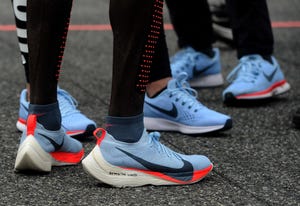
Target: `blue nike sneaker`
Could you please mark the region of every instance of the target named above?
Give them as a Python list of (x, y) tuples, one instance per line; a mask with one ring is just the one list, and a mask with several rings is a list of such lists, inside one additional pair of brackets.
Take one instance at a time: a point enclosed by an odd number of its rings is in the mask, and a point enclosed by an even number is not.
[(27, 128), (23, 131), (19, 148), (17, 154), (15, 165), (15, 171), (21, 171), (32, 170), (42, 172), (50, 172), (53, 165), (54, 166), (74, 165), (79, 163), (83, 157), (84, 151), (81, 143), (65, 134), (64, 130), (50, 131), (45, 129), (42, 125), (37, 122), (37, 115), (32, 115), (32, 114), (28, 116), (27, 123)]
[(187, 72), (189, 82), (192, 87), (214, 87), (222, 85), (224, 81), (221, 72), (220, 54), (219, 49), (215, 48), (213, 49), (214, 55), (213, 59), (204, 54), (200, 52), (195, 51), (192, 47), (186, 47), (177, 52), (170, 60), (171, 66), (172, 76), (175, 78), (183, 72)]
[[(66, 132), (69, 135), (73, 137), (77, 137), (90, 136), (96, 128), (96, 123), (87, 117), (78, 110), (76, 109), (78, 105), (77, 101), (66, 91), (58, 88), (57, 92), (57, 96), (60, 110), (62, 118), (62, 127)], [(26, 129), (26, 120), (28, 115), (28, 111), (29, 103), (26, 99), (27, 90), (25, 88), (21, 93), (20, 98), (20, 102), (19, 117), (16, 125), (18, 130), (23, 131)]]
[(232, 126), (232, 121), (230, 117), (207, 108), (197, 100), (197, 92), (188, 85), (187, 80), (187, 74), (183, 72), (175, 79), (170, 80), (166, 89), (156, 96), (152, 98), (149, 98), (146, 93), (144, 104), (144, 122), (145, 126), (148, 130), (169, 131), (178, 131), (182, 133), (189, 134), (205, 133), (220, 130), (230, 129)]
[(237, 67), (228, 75), (227, 80), (230, 84), (224, 91), (222, 95), (225, 103), (233, 102), (237, 100), (241, 100), (260, 99), (267, 98), (281, 94), (286, 92), (290, 89), (290, 85), (287, 82), (281, 70), (279, 65), (274, 57), (271, 57), (272, 61), (272, 64), (265, 60), (259, 55), (248, 55), (241, 58), (239, 63)]
[[(121, 142), (117, 140), (103, 129), (100, 128), (94, 132), (97, 139), (97, 144), (87, 157), (82, 161), (83, 167), (87, 172), (101, 182), (117, 187), (152, 185), (178, 185), (191, 184), (199, 181), (205, 177), (212, 170), (213, 166), (209, 159), (207, 157), (200, 155), (185, 155), (175, 152), (159, 142), (160, 133), (156, 132), (148, 134), (145, 130), (139, 141), (135, 143), (129, 143)], [(101, 130), (101, 137), (97, 137), (97, 133)]]

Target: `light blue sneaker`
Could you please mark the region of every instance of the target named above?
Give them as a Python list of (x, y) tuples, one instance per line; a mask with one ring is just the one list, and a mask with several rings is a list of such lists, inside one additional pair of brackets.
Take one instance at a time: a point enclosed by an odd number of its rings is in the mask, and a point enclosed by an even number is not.
[[(177, 153), (160, 143), (159, 140), (160, 134), (156, 132), (148, 134), (145, 130), (139, 141), (135, 143), (125, 143), (117, 140), (103, 129), (99, 128), (94, 134), (98, 139), (97, 144), (87, 157), (82, 161), (83, 167), (88, 173), (100, 181), (107, 184), (118, 187), (150, 185), (178, 185), (191, 184), (199, 181), (207, 175), (212, 170), (213, 166), (209, 159), (207, 157), (200, 155), (185, 155)], [(97, 137), (96, 133), (101, 130), (102, 132), (101, 137)]]
[(150, 130), (167, 131), (178, 131), (187, 134), (193, 134), (211, 132), (213, 131), (230, 129), (232, 126), (232, 121), (230, 117), (209, 109), (200, 103), (197, 99), (197, 92), (189, 86), (186, 80), (188, 75), (184, 71), (175, 79), (170, 80), (166, 89), (157, 96), (153, 98), (150, 98), (145, 94), (144, 111), (144, 123), (146, 128)]
[[(62, 89), (58, 88), (57, 92), (57, 96), (60, 110), (62, 118), (62, 127), (66, 132), (69, 135), (73, 137), (79, 137), (88, 136), (92, 135), (92, 133), (96, 128), (96, 123), (88, 118), (77, 109), (78, 103), (69, 93)], [(27, 94), (27, 90), (25, 89), (21, 92), (20, 99), (20, 103), (19, 116), (18, 120), (16, 124), (18, 130), (23, 131), (26, 129), (26, 122), (28, 114), (29, 103), (26, 99)]]
[(224, 82), (221, 72), (220, 54), (219, 49), (215, 48), (213, 49), (215, 56), (211, 58), (204, 54), (196, 51), (191, 47), (187, 47), (182, 49), (173, 56), (170, 61), (171, 63), (172, 76), (175, 78), (183, 72), (187, 72), (189, 82), (192, 87), (214, 87), (222, 85)]
[(17, 154), (15, 165), (15, 170), (20, 171), (33, 170), (41, 172), (50, 172), (53, 165), (54, 166), (58, 166), (71, 165), (78, 164), (83, 157), (84, 151), (81, 143), (65, 134), (64, 130), (50, 131), (45, 129), (42, 125), (37, 122), (37, 115), (30, 114), (27, 120), (27, 128), (23, 131), (19, 148)]
[(237, 67), (228, 75), (227, 80), (230, 84), (224, 91), (222, 96), (225, 103), (229, 103), (238, 100), (260, 99), (267, 98), (281, 94), (288, 91), (290, 89), (290, 85), (287, 82), (281, 70), (279, 65), (274, 57), (272, 57), (272, 64), (265, 60), (259, 55), (249, 55), (241, 58), (239, 63)]

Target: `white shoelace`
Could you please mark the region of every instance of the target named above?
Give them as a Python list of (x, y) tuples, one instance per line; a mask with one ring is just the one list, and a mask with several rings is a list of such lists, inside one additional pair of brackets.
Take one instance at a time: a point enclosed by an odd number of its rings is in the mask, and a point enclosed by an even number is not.
[(157, 148), (158, 152), (162, 154), (166, 154), (169, 157), (174, 157), (178, 159), (182, 159), (181, 158), (177, 153), (173, 151), (169, 148), (161, 143), (160, 144), (159, 138), (160, 140), (160, 133), (158, 132), (150, 132), (152, 133), (148, 134), (150, 144), (153, 145), (154, 145), (155, 148)]
[(241, 61), (241, 62), (238, 66), (234, 68), (232, 72), (231, 71), (226, 80), (230, 83), (234, 81), (237, 82), (254, 82), (259, 74), (260, 72), (261, 65), (259, 61), (253, 60), (247, 60), (245, 61)]
[(61, 115), (64, 116), (77, 113), (80, 113), (80, 111), (76, 109), (78, 105), (78, 103), (67, 91), (60, 89), (58, 89), (58, 93), (57, 98), (58, 98), (59, 106), (61, 111)]

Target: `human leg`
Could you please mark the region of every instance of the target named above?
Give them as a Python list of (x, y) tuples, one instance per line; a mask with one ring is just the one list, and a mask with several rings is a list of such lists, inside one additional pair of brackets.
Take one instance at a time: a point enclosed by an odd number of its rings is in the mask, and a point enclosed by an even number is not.
[(212, 16), (213, 30), (217, 40), (219, 40), (230, 45), (230, 46), (234, 46), (233, 43), (233, 38), (230, 20), (229, 14), (225, 0), (208, 0), (209, 5)]
[[(17, 34), (19, 43), (19, 47), (21, 54), (22, 62), (25, 71), (26, 87), (21, 93), (20, 98), (20, 102), (19, 117), (16, 126), (21, 131), (25, 130), (26, 126), (26, 120), (28, 115), (28, 111), (30, 94), (29, 68), (28, 61), (28, 55), (27, 32), (27, 19), (26, 15), (27, 5), (27, 0), (12, 0), (12, 3), (15, 16), (15, 20), (17, 29)], [(77, 109), (78, 103), (69, 93), (62, 89), (58, 87), (57, 96), (62, 117), (62, 125), (65, 130), (67, 134), (78, 137), (83, 136), (91, 135), (96, 126), (95, 122), (89, 119)]]
[(186, 80), (186, 76), (183, 74), (176, 75), (173, 80), (171, 77), (171, 72), (170, 63), (168, 57), (168, 51), (164, 31), (165, 30), (161, 29), (158, 41), (158, 45), (154, 54), (153, 62), (151, 70), (149, 84), (147, 85), (144, 106), (144, 119), (145, 127), (150, 130), (167, 131), (178, 131), (189, 134), (210, 132), (220, 130), (225, 130), (231, 128), (232, 124), (231, 118), (227, 116), (209, 109), (200, 103), (197, 97), (197, 93), (195, 90), (191, 89)]
[(244, 56), (254, 54), (258, 54), (262, 56), (271, 56), (273, 52), (274, 43), (274, 39), (271, 26), (271, 23), (268, 10), (267, 3), (265, 0), (247, 0), (242, 2), (237, 0), (226, 0), (227, 5), (231, 19), (232, 29), (235, 43), (237, 47), (237, 55), (239, 59)]
[(274, 40), (266, 0), (248, 0), (243, 2), (236, 0), (227, 0), (227, 4), (231, 17), (234, 40), (237, 47), (237, 55), (239, 59), (239, 65), (228, 75), (227, 79), (230, 84), (223, 92), (223, 99), (225, 103), (229, 103), (243, 99), (258, 99), (267, 98), (284, 93), (290, 89), (290, 85), (287, 83), (278, 63), (273, 55), (273, 50)]
[(174, 0), (175, 1), (169, 0), (166, 2), (169, 8), (170, 17), (175, 31), (178, 37), (178, 43), (180, 50), (171, 59), (171, 68), (173, 77), (177, 77), (183, 71), (187, 73), (189, 81), (192, 87), (208, 87), (219, 86), (223, 84), (223, 78), (221, 74), (221, 69), (219, 51), (217, 48), (213, 49), (211, 44), (215, 41), (213, 33), (211, 14), (207, 0), (199, 0), (201, 1), (193, 0), (186, 1)]
[(79, 163), (84, 153), (81, 143), (65, 134), (64, 130), (61, 127), (61, 116), (57, 100), (57, 86), (62, 58), (64, 50), (68, 29), (72, 0), (29, 0), (27, 10), (27, 18), (29, 56), (29, 78), (31, 86), (30, 89), (30, 101), (26, 128), (23, 132), (15, 163), (15, 170), (19, 171), (28, 170), (34, 170), (46, 172), (51, 171), (51, 166), (57, 166), (75, 164)]
[[(159, 0), (148, 0), (144, 1), (134, 0), (130, 0), (123, 2), (116, 0), (111, 0), (110, 5), (110, 17), (114, 35), (113, 78), (113, 82), (108, 122), (107, 131), (101, 129), (96, 131), (97, 141), (97, 145), (93, 150), (83, 161), (83, 165), (86, 171), (97, 179), (103, 182), (117, 187), (134, 186), (139, 186), (149, 184), (157, 185), (178, 184), (190, 184), (198, 181), (208, 174), (212, 168), (212, 164), (206, 157), (199, 155), (190, 156), (177, 153), (168, 148), (160, 143), (158, 133), (152, 133), (148, 134), (145, 130), (143, 124), (143, 113), (144, 93), (146, 89), (152, 69), (153, 60), (159, 34), (162, 24), (162, 12), (163, 2)], [(103, 133), (98, 137), (97, 131)]]
[(176, 33), (178, 37), (178, 44), (179, 48), (183, 48), (188, 46), (192, 46), (196, 50), (205, 52), (206, 50), (209, 56), (210, 52), (211, 54), (212, 44), (215, 41), (213, 33), (212, 24), (211, 14), (209, 8), (207, 0), (197, 0), (199, 1), (191, 0), (184, 1), (176, 0), (166, 0), (166, 3), (169, 9), (170, 17)]

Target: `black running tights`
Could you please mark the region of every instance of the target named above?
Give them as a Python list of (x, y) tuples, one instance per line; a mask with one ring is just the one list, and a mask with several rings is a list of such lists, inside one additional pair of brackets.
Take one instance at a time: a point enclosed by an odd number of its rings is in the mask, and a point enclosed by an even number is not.
[(30, 102), (33, 104), (49, 104), (57, 101), (57, 84), (59, 76), (61, 64), (63, 56), (70, 17), (70, 13), (72, 5), (72, 0), (27, 0), (27, 27), (29, 55), (29, 67), (30, 71), (29, 75), (30, 85)]
[[(109, 13), (113, 32), (113, 72), (111, 100), (109, 110), (109, 116), (131, 116), (143, 113), (144, 94), (146, 86), (149, 82), (170, 76), (168, 55), (163, 28), (163, 0), (129, 0), (123, 1), (115, 0), (111, 0)], [(27, 20), (29, 56), (29, 77), (31, 89), (31, 94), (30, 101), (34, 104), (48, 104), (56, 101), (56, 93), (57, 85), (68, 29), (72, 4), (72, 0), (27, 0)]]
[[(271, 55), (273, 52), (273, 46), (274, 42), (270, 19), (266, 0), (226, 0), (229, 15), (231, 20), (234, 40), (237, 48), (237, 54), (239, 58), (245, 55), (252, 54)], [(191, 46), (199, 51), (203, 49), (209, 48), (214, 41), (213, 37), (211, 16), (207, 2), (207, 0), (166, 0), (167, 6), (168, 4), (171, 19), (175, 30), (178, 36), (179, 47)]]

